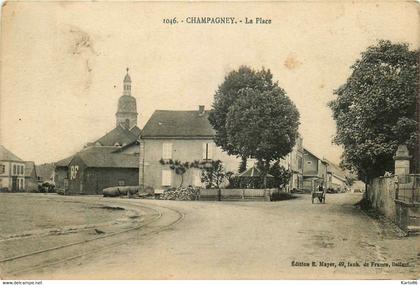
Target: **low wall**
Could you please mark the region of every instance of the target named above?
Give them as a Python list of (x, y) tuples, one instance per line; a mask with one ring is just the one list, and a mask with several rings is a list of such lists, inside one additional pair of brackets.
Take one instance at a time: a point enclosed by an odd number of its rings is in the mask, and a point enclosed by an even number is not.
[[(221, 196), (222, 200), (237, 199), (250, 199), (255, 200), (270, 201), (270, 196), (273, 192), (277, 192), (277, 189), (221, 189)], [(218, 200), (218, 189), (200, 189), (200, 200)]]
[(394, 177), (382, 177), (373, 179), (372, 184), (369, 186), (367, 194), (372, 206), (382, 214), (393, 221), (396, 221), (396, 212), (395, 199), (396, 185), (394, 182)]
[(372, 183), (368, 186), (367, 197), (373, 208), (398, 225), (402, 229), (410, 232), (412, 228), (418, 224), (419, 210), (419, 203), (409, 203), (405, 201), (396, 199), (396, 193), (398, 185), (395, 181), (395, 176), (383, 177), (373, 179)]

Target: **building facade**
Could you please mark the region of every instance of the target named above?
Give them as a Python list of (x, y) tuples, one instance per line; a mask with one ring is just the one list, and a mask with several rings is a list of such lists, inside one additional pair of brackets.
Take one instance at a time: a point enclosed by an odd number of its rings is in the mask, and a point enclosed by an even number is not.
[(74, 156), (68, 165), (67, 175), (68, 179), (67, 185), (64, 189), (66, 194), (79, 194), (96, 195), (101, 194), (104, 188), (115, 186), (134, 186), (138, 185), (138, 155), (134, 154), (129, 154), (120, 151), (120, 147), (103, 147), (93, 146), (85, 149)]
[(158, 110), (154, 112), (149, 120), (144, 127), (140, 139), (140, 151), (139, 182), (142, 187), (150, 187), (154, 189), (164, 189), (170, 187), (178, 187), (183, 179), (183, 185), (202, 186), (201, 179), (201, 170), (194, 168), (190, 168), (182, 177), (178, 175), (167, 165), (162, 165), (160, 161), (178, 160), (181, 162), (187, 162), (217, 160), (221, 160), (226, 171), (238, 172), (237, 170), (241, 159), (229, 155), (220, 148), (216, 146), (213, 139), (215, 132), (208, 120), (209, 112), (204, 109), (204, 106), (199, 106), (199, 109), (195, 111), (178, 111)]
[(4, 146), (0, 145), (0, 187), (1, 191), (20, 192), (25, 190), (25, 162), (20, 158), (5, 148)]
[(328, 163), (307, 149), (305, 147), (303, 150), (303, 185), (302, 189), (309, 191), (315, 189), (321, 184), (326, 188), (327, 178), (327, 173)]

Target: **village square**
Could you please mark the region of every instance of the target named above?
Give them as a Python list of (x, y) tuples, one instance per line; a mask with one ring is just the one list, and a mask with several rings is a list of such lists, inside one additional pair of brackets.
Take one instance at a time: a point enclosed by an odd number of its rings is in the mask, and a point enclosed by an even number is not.
[[(210, 27), (207, 43), (236, 40), (241, 48), (230, 50), (228, 46), (186, 45), (185, 29), (173, 34), (187, 24), (197, 28), (214, 22), (229, 25), (242, 18), (250, 26), (251, 18), (271, 29), (278, 26), (276, 15), (241, 17), (184, 16), (187, 23), (170, 24), (152, 13), (150, 19), (160, 19), (158, 29), (135, 13), (126, 21), (111, 12), (97, 18), (104, 26), (118, 18), (124, 24), (100, 34), (80, 27), (97, 27), (87, 22), (80, 25), (56, 24), (53, 32), (42, 38), (54, 51), (33, 62), (27, 57), (16, 71), (19, 76), (2, 77), (2, 140), (0, 144), (0, 279), (361, 279), (418, 279), (418, 247), (420, 195), (420, 155), (418, 73), (418, 47), (412, 38), (399, 37), (400, 30), (366, 36), (365, 42), (339, 51), (345, 64), (314, 35), (314, 45), (323, 47), (298, 53), (298, 43), (290, 47), (276, 40), (264, 42), (267, 36), (260, 30), (252, 30), (253, 38), (241, 30), (242, 38), (235, 38), (235, 32), (223, 38), (217, 24)], [(275, 48), (264, 56), (244, 53), (266, 46)], [(7, 25), (14, 5), (9, 3), (2, 13)], [(1, 63), (9, 69), (19, 57), (13, 54)], [(162, 46), (173, 47), (182, 47), (166, 53)], [(14, 47), (16, 39), (12, 37), (7, 43)], [(195, 37), (201, 37), (201, 31), (193, 30)], [(153, 37), (159, 44), (148, 44)], [(168, 21), (174, 18), (165, 10)], [(25, 27), (34, 34), (33, 25)], [(50, 62), (50, 68), (38, 68)], [(327, 34), (339, 37), (330, 29)]]

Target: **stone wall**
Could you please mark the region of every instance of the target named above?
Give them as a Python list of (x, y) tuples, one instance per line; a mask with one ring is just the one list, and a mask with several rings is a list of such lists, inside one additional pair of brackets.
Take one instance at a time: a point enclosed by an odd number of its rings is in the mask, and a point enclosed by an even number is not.
[(369, 186), (367, 194), (368, 198), (371, 203), (372, 207), (379, 211), (382, 214), (393, 221), (396, 221), (396, 212), (395, 199), (396, 185), (394, 182), (394, 176), (389, 177), (385, 177), (375, 178)]

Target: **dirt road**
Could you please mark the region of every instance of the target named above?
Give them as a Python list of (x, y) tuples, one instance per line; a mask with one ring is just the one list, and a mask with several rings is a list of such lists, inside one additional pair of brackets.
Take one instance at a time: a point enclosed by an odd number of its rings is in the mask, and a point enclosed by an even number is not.
[[(355, 278), (412, 279), (418, 277), (416, 265), (418, 254), (418, 248), (415, 237), (399, 237), (390, 225), (372, 219), (353, 206), (360, 198), (361, 194), (328, 194), (326, 204), (312, 204), (308, 195), (300, 195), (298, 199), (276, 202), (189, 202), (146, 200), (106, 199), (99, 197), (52, 197), (51, 199), (74, 199), (137, 211), (139, 219), (134, 223), (121, 223), (112, 228), (95, 227), (107, 233), (118, 232), (125, 228), (132, 230), (101, 240), (101, 245), (96, 242), (75, 245), (73, 249), (68, 249), (46, 254), (40, 261), (37, 255), (26, 261), (26, 269), (36, 264), (41, 265), (34, 269), (14, 273), (13, 278), (104, 279), (257, 279)], [(5, 272), (21, 265), (20, 260), (13, 265), (3, 265), (3, 278), (9, 276)], [(76, 240), (82, 240), (87, 238), (78, 232), (66, 236), (77, 236)], [(55, 255), (56, 263), (47, 265), (51, 255)], [(81, 253), (79, 257), (68, 258)]]

